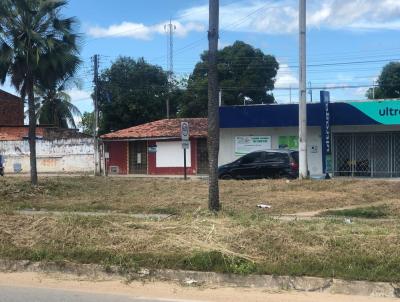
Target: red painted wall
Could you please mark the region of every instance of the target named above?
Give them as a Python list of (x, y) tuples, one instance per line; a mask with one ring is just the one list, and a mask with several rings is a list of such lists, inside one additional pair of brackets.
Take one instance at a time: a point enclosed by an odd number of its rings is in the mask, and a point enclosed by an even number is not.
[(108, 159), (107, 168), (110, 173), (110, 166), (118, 166), (119, 168), (119, 174), (128, 174), (128, 143), (126, 142), (120, 142), (116, 141), (114, 142), (107, 142), (106, 144), (107, 148), (107, 152), (109, 152), (110, 158)]
[[(157, 153), (148, 153), (148, 173), (152, 175), (183, 175), (183, 167), (164, 167), (162, 168), (156, 167), (156, 159)], [(193, 175), (197, 173), (197, 139), (190, 139), (191, 145), (191, 167), (187, 167), (187, 175)], [(153, 141), (149, 141), (149, 147), (156, 146), (157, 142)], [(189, 154), (186, 155), (189, 156)]]

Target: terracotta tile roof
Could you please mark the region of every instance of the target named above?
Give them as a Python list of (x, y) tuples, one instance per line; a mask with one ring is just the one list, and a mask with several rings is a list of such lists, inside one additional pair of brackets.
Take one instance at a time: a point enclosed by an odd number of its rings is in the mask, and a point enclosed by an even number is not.
[(121, 130), (117, 131), (101, 136), (101, 138), (106, 139), (130, 139), (163, 138), (176, 138), (181, 136), (180, 132), (180, 128), (181, 122), (189, 122), (190, 133), (190, 137), (207, 137), (207, 118), (186, 118), (182, 119), (165, 119), (152, 122)]

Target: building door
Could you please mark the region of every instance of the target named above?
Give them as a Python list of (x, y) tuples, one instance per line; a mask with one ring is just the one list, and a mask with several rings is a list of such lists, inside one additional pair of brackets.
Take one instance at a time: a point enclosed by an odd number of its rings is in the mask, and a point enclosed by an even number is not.
[(376, 177), (398, 177), (400, 173), (400, 135), (397, 133), (345, 133), (341, 134), (334, 134), (333, 138), (334, 158), (334, 175), (339, 176), (353, 176)]
[(207, 140), (205, 139), (198, 139), (197, 142), (197, 174), (208, 174), (208, 157), (207, 144)]
[(147, 142), (145, 141), (137, 141), (133, 142), (129, 142), (129, 173), (132, 174), (147, 174)]

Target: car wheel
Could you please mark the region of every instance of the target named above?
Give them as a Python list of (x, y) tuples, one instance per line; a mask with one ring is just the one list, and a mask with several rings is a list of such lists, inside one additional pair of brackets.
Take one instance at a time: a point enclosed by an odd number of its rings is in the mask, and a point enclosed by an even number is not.
[(233, 179), (232, 175), (228, 174), (224, 174), (220, 176), (220, 179), (225, 180), (229, 180)]

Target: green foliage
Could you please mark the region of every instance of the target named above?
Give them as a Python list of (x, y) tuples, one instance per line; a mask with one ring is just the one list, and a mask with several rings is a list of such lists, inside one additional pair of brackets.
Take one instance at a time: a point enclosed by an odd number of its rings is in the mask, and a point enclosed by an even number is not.
[(372, 206), (370, 207), (362, 207), (350, 209), (338, 210), (334, 210), (326, 211), (321, 214), (324, 216), (335, 216), (354, 217), (365, 218), (374, 219), (387, 217), (389, 215), (387, 206)]
[(36, 114), (40, 125), (52, 125), (61, 128), (77, 128), (74, 117), (82, 117), (81, 113), (77, 107), (71, 103), (71, 98), (65, 90), (65, 82), (55, 83), (54, 87), (47, 88), (40, 86), (35, 89), (37, 110)]
[(163, 118), (166, 114), (166, 99), (168, 95), (168, 80), (167, 73), (162, 70), (162, 68), (148, 63), (142, 58), (137, 60), (127, 57), (120, 57), (114, 62), (110, 68), (105, 70), (100, 76), (99, 107), (101, 112), (100, 133), (104, 133), (134, 126)]
[(73, 75), (80, 62), (78, 56), (78, 35), (74, 33), (75, 19), (71, 18), (61, 19), (59, 11), (66, 5), (68, 1), (24, 0), (18, 1), (2, 0), (0, 6), (0, 80), (3, 84), (8, 76), (10, 76), (12, 85), (18, 90), (23, 98), (33, 91), (33, 86), (38, 84), (48, 87), (53, 86), (55, 81), (63, 79)]
[(95, 119), (94, 121), (94, 112), (84, 112), (82, 116), (81, 121), (79, 125), (80, 129), (81, 127), (83, 132), (84, 133), (88, 135), (93, 135)]
[[(276, 100), (271, 92), (274, 88), (275, 78), (279, 69), (279, 65), (274, 56), (266, 55), (259, 49), (255, 49), (250, 45), (240, 41), (237, 41), (231, 46), (226, 47), (218, 52), (218, 69), (219, 85), (223, 92), (223, 103), (226, 105), (239, 105), (243, 104), (245, 98), (251, 99), (251, 104), (272, 103)], [(189, 78), (186, 92), (183, 97), (182, 104), (178, 115), (185, 117), (207, 117), (208, 87), (208, 77), (207, 79), (208, 65), (207, 60), (208, 52), (204, 52), (201, 56), (201, 61), (197, 63), (193, 72)]]
[(378, 87), (376, 88), (374, 94), (372, 88), (367, 91), (366, 96), (370, 99), (399, 98), (400, 98), (400, 62), (391, 62), (384, 67), (378, 80)]

